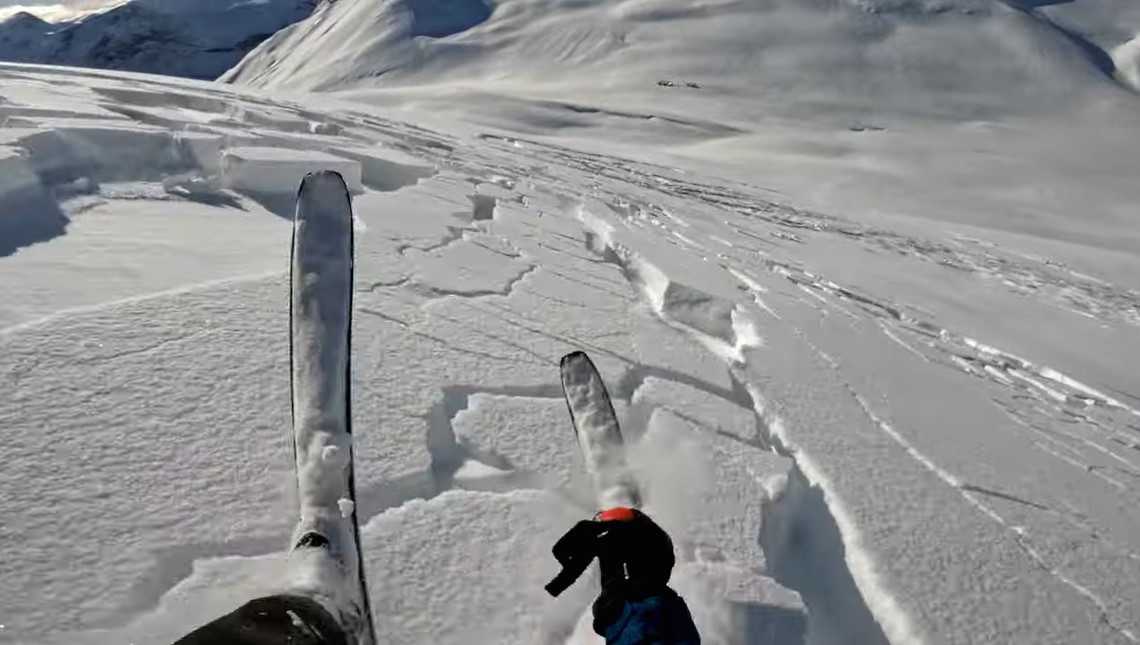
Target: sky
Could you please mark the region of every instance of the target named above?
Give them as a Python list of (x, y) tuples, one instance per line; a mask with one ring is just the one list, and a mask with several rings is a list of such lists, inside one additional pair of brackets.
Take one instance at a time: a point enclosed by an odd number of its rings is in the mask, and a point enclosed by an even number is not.
[(0, 0), (0, 21), (18, 12), (25, 11), (38, 15), (46, 20), (53, 21), (67, 20), (91, 11), (118, 4), (121, 0)]

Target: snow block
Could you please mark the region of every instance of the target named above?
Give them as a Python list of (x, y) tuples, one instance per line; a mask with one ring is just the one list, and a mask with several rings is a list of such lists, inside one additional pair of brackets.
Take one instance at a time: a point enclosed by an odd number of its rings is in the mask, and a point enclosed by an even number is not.
[(346, 148), (333, 150), (338, 155), (361, 163), (363, 183), (375, 190), (385, 192), (394, 191), (407, 186), (415, 185), (420, 179), (432, 176), (437, 172), (433, 165), (394, 149), (378, 147), (363, 149)]
[(642, 484), (647, 502), (647, 511), (672, 535), (682, 559), (689, 550), (699, 559), (731, 562), (741, 567), (763, 567), (767, 558), (757, 539), (765, 520), (764, 507), (772, 488), (785, 478), (793, 466), (790, 460), (763, 449), (720, 434), (662, 408), (651, 411), (642, 440), (630, 447), (629, 459)]
[(770, 643), (803, 645), (807, 637), (808, 611), (800, 595), (752, 569), (736, 567), (729, 563), (680, 562), (674, 570), (670, 585), (685, 598), (704, 642), (729, 644)]
[[(581, 476), (583, 488), (587, 486), (581, 454), (572, 434), (564, 400), (559, 396), (546, 398), (497, 395), (479, 393), (471, 396), (468, 407), (456, 415), (453, 426), (456, 437), (470, 451), (487, 463), (503, 469), (512, 469), (536, 475), (552, 486), (569, 489)], [(535, 441), (535, 437), (541, 437), (551, 433), (553, 429), (564, 429), (564, 433), (547, 440)]]
[(135, 180), (160, 177), (163, 173), (180, 167), (181, 161), (168, 130), (141, 125), (108, 121), (102, 122), (86, 120), (53, 120), (42, 124), (44, 129), (21, 138), (17, 143), (28, 151), (31, 163), (36, 172), (46, 183), (53, 184), (70, 181), (80, 177), (88, 176), (98, 179), (124, 179)]
[(218, 175), (221, 171), (221, 154), (224, 147), (224, 138), (220, 135), (201, 132), (180, 132), (175, 134), (175, 143), (185, 157), (196, 165), (205, 175)]
[(240, 192), (274, 195), (294, 193), (303, 178), (309, 173), (322, 170), (332, 170), (341, 174), (351, 192), (358, 193), (363, 192), (361, 163), (317, 151), (262, 147), (239, 147), (223, 151), (221, 161), (221, 170), (224, 186)]
[(24, 246), (49, 239), (63, 233), (68, 221), (53, 198), (45, 189), (28, 161), (14, 150), (0, 147), (0, 258)]
[(1135, 90), (1140, 91), (1140, 33), (1137, 36), (1115, 48), (1112, 52), (1112, 58), (1116, 68), (1116, 75), (1119, 80)]

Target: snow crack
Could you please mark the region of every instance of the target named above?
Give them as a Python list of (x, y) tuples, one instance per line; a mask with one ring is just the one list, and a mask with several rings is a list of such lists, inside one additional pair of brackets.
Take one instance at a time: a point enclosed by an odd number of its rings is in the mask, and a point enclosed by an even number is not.
[(452, 289), (439, 287), (418, 282), (411, 283), (409, 289), (426, 297), (433, 298), (443, 298), (451, 296), (466, 298), (478, 298), (496, 296), (505, 297), (511, 295), (515, 288), (533, 273), (539, 269), (539, 265), (530, 265), (513, 277), (501, 289)]

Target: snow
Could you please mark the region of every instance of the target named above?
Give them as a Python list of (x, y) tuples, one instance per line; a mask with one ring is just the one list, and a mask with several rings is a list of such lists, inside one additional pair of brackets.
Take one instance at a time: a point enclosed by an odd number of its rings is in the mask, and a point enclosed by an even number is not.
[(1112, 56), (1119, 78), (1133, 88), (1140, 92), (1140, 35), (1137, 36), (1115, 48), (1112, 52)]
[(309, 173), (324, 169), (335, 171), (342, 175), (351, 192), (362, 192), (360, 163), (318, 151), (308, 151), (283, 148), (255, 147), (237, 147), (224, 150), (221, 155), (220, 173), (225, 186), (239, 192), (257, 195), (292, 195), (303, 178)]
[(23, 11), (9, 16), (4, 9), (0, 9), (0, 60), (19, 62), (69, 65), (168, 74), (211, 80), (235, 64), (256, 45), (280, 29), (308, 16), (314, 10), (315, 0), (225, 0), (206, 2), (173, 2), (169, 0), (126, 0), (78, 7), (60, 4), (44, 7), (25, 7)]
[[(1135, 225), (1138, 112), (1134, 53), (1140, 18), (1136, 2), (748, 2), (686, 3), (673, 0), (447, 2), (336, 0), (270, 39), (227, 74), (228, 85), (92, 70), (0, 64), (0, 394), (2, 589), (0, 643), (169, 642), (252, 597), (288, 587), (286, 554), (298, 509), (290, 441), (286, 258), (296, 184), (308, 169), (337, 167), (352, 183), (357, 249), (352, 387), (357, 503), (329, 494), (329, 517), (358, 514), (379, 640), (404, 643), (597, 643), (587, 619), (596, 580), (588, 574), (556, 600), (541, 588), (558, 570), (549, 548), (570, 525), (598, 510), (558, 384), (558, 357), (575, 349), (588, 351), (613, 397), (646, 508), (675, 538), (678, 562), (673, 578), (709, 643), (1131, 643), (1140, 638), (1140, 513), (1135, 503), (1140, 474), (1140, 230)], [(197, 2), (158, 4), (174, 17), (194, 13)], [(341, 463), (348, 450), (328, 445), (328, 463)]]

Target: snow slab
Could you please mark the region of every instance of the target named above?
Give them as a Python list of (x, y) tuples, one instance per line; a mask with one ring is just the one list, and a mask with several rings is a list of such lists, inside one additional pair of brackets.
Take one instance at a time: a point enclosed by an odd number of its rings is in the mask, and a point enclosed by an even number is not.
[(307, 151), (283, 148), (257, 147), (238, 147), (225, 150), (221, 158), (221, 174), (225, 185), (232, 189), (248, 193), (273, 195), (294, 193), (305, 174), (325, 169), (337, 171), (341, 174), (352, 192), (362, 192), (361, 167), (359, 162), (316, 151)]

